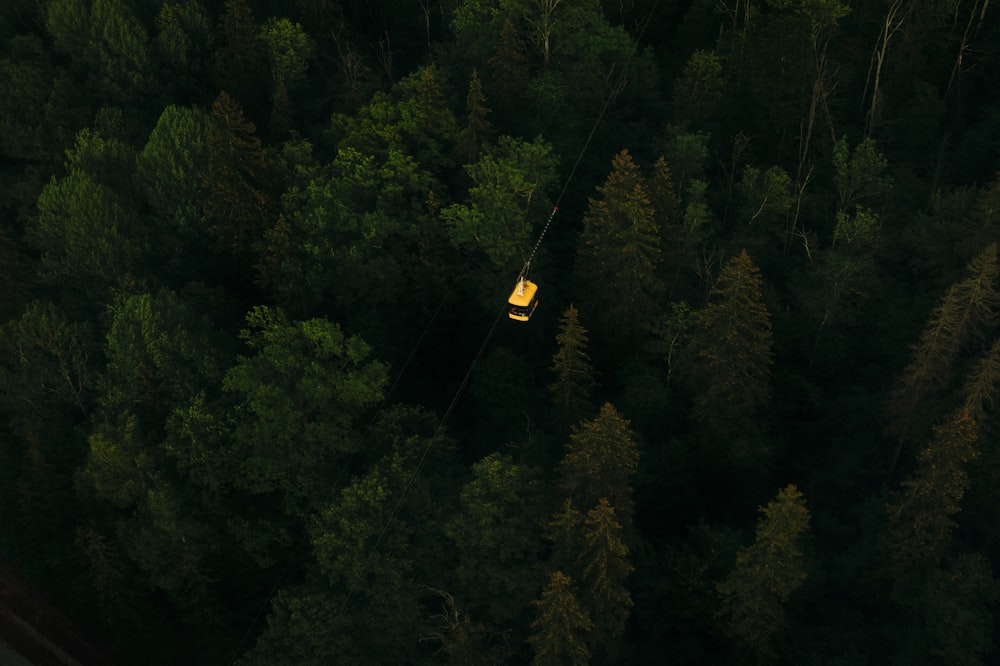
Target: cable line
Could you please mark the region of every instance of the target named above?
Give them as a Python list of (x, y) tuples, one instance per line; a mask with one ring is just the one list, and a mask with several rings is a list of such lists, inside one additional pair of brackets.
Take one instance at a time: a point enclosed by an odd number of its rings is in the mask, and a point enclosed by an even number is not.
[[(473, 245), (467, 254), (461, 267), (444, 294), (388, 390), (380, 402), (380, 406), (385, 405), (393, 393), (444, 306), (455, 287), (468, 269), (477, 246)], [(303, 532), (297, 540), (288, 559), (263, 602), (258, 609), (245, 633), (227, 661), (230, 665), (235, 662), (264, 612), (273, 599), (284, 579), (290, 570), (306, 541), (307, 532)], [(355, 454), (353, 450), (345, 460), (322, 503), (325, 506), (339, 487), (340, 481), (353, 460)], [(380, 412), (375, 411), (364, 431), (366, 437), (371, 430)]]
[[(410, 474), (392, 510), (360, 572), (359, 579), (365, 575), (376, 554), (384, 538), (390, 529), (414, 480), (421, 470), (431, 448), (443, 430), (497, 326), (508, 306), (506, 302), (498, 313), (472, 361), (449, 406), (443, 415), (434, 434), (429, 440), (417, 464)], [(522, 269), (519, 280), (524, 279), (528, 268), (557, 211), (560, 203), (611, 102), (620, 90), (628, 65), (635, 53), (633, 51), (626, 60), (616, 82), (604, 104), (562, 188), (551, 213)], [(652, 7), (636, 40), (636, 52), (639, 48), (639, 43), (659, 3), (659, 0)], [(355, 589), (351, 587), (339, 613), (343, 615), (354, 596)]]
[[(364, 577), (385, 537), (391, 528), (416, 477), (421, 470), (433, 445), (443, 431), (474, 370), (508, 307), (508, 303), (504, 303), (493, 322), (432, 436), (425, 447), (416, 465), (409, 475), (397, 500), (361, 569), (358, 580)], [(561, 202), (610, 104), (620, 91), (629, 64), (637, 51), (642, 38), (660, 1), (657, 0), (653, 5), (635, 41), (636, 47), (623, 64), (620, 73), (566, 179), (550, 214), (521, 270), (518, 280), (524, 282), (531, 262), (538, 250), (558, 210)], [(474, 246), (467, 257), (462, 269), (451, 284), (397, 376), (390, 390), (382, 401), (383, 405), (396, 386), (443, 306), (445, 301), (464, 272), (476, 247)], [(231, 657), (230, 662), (234, 661), (245, 644), (264, 609), (269, 604), (305, 541), (306, 535), (302, 534), (289, 560), (264, 603), (258, 611), (251, 625)], [(324, 502), (328, 502), (353, 457), (353, 452), (348, 458)], [(348, 594), (340, 610), (341, 616), (345, 613), (355, 594), (355, 586), (349, 586)], [(378, 413), (373, 417), (366, 432), (370, 431)]]

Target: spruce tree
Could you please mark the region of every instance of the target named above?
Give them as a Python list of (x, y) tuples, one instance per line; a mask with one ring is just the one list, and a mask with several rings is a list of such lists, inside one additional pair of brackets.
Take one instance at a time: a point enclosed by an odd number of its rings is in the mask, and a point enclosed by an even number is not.
[(525, 46), (510, 18), (507, 17), (497, 41), (495, 54), (490, 58), (488, 63), (493, 71), (490, 89), (499, 106), (505, 110), (515, 109), (523, 98), (530, 76)]
[(587, 294), (583, 309), (592, 325), (606, 339), (618, 338), (621, 347), (625, 348), (637, 338), (646, 322), (651, 321), (659, 311), (658, 298), (664, 288), (657, 274), (660, 258), (660, 232), (646, 181), (627, 150), (623, 150), (613, 158), (612, 169), (604, 185), (597, 187), (599, 197), (591, 198), (583, 220), (584, 224), (578, 256), (578, 272)]
[(207, 143), (207, 165), (202, 177), (204, 197), (201, 205), (209, 224), (209, 231), (220, 247), (239, 263), (251, 260), (262, 246), (265, 230), (273, 223), (270, 199), (264, 188), (265, 159), (260, 140), (254, 135), (255, 125), (244, 116), (241, 106), (226, 93), (222, 91), (212, 105), (212, 120)]
[(745, 250), (726, 263), (710, 293), (708, 306), (695, 314), (688, 352), (690, 367), (689, 383), (694, 391), (694, 415), (710, 432), (724, 434), (739, 432), (745, 428), (747, 418), (767, 403), (770, 396), (770, 368), (773, 356), (772, 349), (771, 316), (762, 300), (762, 281), (759, 271)]
[(968, 411), (960, 410), (947, 422), (933, 429), (933, 436), (929, 443), (918, 455), (918, 466), (911, 476), (902, 482), (901, 488), (893, 497), (887, 507), (889, 522), (888, 531), (881, 540), (882, 552), (893, 575), (924, 572), (936, 566), (946, 551), (952, 532), (956, 525), (952, 517), (961, 510), (961, 501), (969, 485), (966, 463), (979, 456), (977, 427)]
[(264, 53), (258, 41), (258, 30), (252, 10), (245, 0), (226, 0), (223, 12), (220, 19), (220, 30), (223, 42), (215, 53), (215, 75), (217, 89), (227, 91), (243, 104), (253, 105), (255, 100), (268, 100), (266, 85), (268, 78), (263, 75), (265, 66)]
[(627, 585), (627, 579), (634, 568), (629, 560), (629, 550), (623, 538), (621, 525), (616, 517), (614, 508), (606, 498), (601, 498), (598, 504), (589, 511), (583, 523), (584, 547), (578, 556), (582, 571), (580, 600), (594, 623), (589, 642), (591, 653), (605, 655), (609, 663), (615, 663), (618, 655), (618, 643), (624, 632), (633, 604)]
[(457, 147), (458, 155), (466, 165), (478, 161), (484, 143), (492, 133), (492, 125), (487, 119), (490, 110), (486, 105), (486, 100), (477, 72), (474, 68), (469, 85), (466, 108), (468, 119), (466, 127), (459, 132)]
[(953, 378), (955, 365), (967, 344), (982, 338), (987, 329), (997, 322), (997, 309), (1000, 299), (996, 284), (999, 269), (997, 243), (992, 243), (968, 263), (965, 278), (951, 286), (931, 314), (930, 318), (913, 350), (912, 357), (897, 381), (889, 398), (886, 411), (887, 424), (886, 433), (898, 441), (892, 467), (897, 463), (907, 436), (914, 421), (922, 411), (927, 411), (928, 401), (949, 384)]
[(598, 505), (602, 497), (606, 498), (618, 513), (619, 519), (627, 530), (632, 524), (633, 503), (631, 482), (638, 465), (639, 451), (628, 421), (611, 404), (606, 402), (595, 419), (581, 423), (572, 433), (563, 458), (558, 469), (560, 489), (576, 508), (582, 511)]
[(556, 337), (558, 349), (552, 360), (551, 370), (557, 379), (548, 387), (553, 399), (553, 416), (558, 426), (564, 430), (578, 423), (593, 411), (594, 406), (591, 399), (596, 383), (587, 350), (588, 341), (587, 330), (581, 325), (577, 308), (571, 304), (564, 312), (560, 320), (560, 330)]
[(554, 571), (539, 600), (534, 602), (538, 614), (532, 625), (533, 634), (527, 639), (534, 651), (533, 666), (584, 666), (590, 662), (590, 653), (587, 647), (587, 633), (592, 630), (593, 624), (586, 611), (579, 603), (572, 579), (560, 571)]
[(996, 399), (998, 384), (1000, 380), (1000, 338), (998, 338), (990, 346), (983, 356), (976, 361), (970, 370), (962, 390), (964, 409), (968, 411), (975, 422), (981, 427), (991, 415)]
[(735, 568), (716, 587), (722, 603), (720, 615), (727, 633), (760, 658), (768, 658), (775, 654), (775, 640), (785, 627), (785, 605), (807, 578), (806, 564), (800, 546), (801, 537), (808, 529), (810, 518), (803, 496), (793, 484), (780, 491), (768, 505), (759, 509), (763, 516), (758, 522), (755, 543), (738, 551)]

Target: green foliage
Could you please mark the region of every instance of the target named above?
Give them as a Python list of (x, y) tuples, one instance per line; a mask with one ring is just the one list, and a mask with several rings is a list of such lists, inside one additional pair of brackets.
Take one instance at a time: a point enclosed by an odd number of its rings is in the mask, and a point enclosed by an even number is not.
[(273, 259), (270, 282), (278, 292), (294, 302), (304, 298), (309, 302), (321, 302), (326, 298), (345, 310), (355, 311), (363, 304), (374, 305), (396, 301), (405, 284), (401, 268), (406, 259), (398, 252), (386, 252), (386, 248), (410, 243), (423, 221), (422, 203), (433, 186), (433, 179), (410, 155), (394, 147), (382, 158), (365, 154), (345, 145), (337, 153), (332, 163), (303, 185), (292, 185), (284, 195), (285, 232), (276, 226), (270, 235), (271, 251), (282, 253)]
[(92, 328), (86, 323), (71, 320), (53, 304), (35, 301), (29, 304), (21, 316), (6, 323), (2, 330), (2, 364), (0, 368), (0, 399), (15, 431), (25, 437), (51, 426), (53, 417), (74, 414), (76, 419), (85, 418), (89, 412), (94, 392), (91, 357), (95, 354)]
[(510, 18), (506, 18), (497, 39), (494, 54), (490, 57), (488, 62), (492, 70), (492, 75), (489, 80), (489, 88), (499, 107), (508, 110), (515, 109), (519, 101), (523, 99), (530, 77), (525, 45), (519, 35), (517, 29)]
[(686, 122), (698, 127), (712, 117), (722, 96), (724, 82), (722, 60), (716, 53), (698, 50), (692, 53), (686, 64), (682, 76), (674, 83), (673, 108), (674, 117), (677, 122)]
[(755, 167), (746, 166), (737, 188), (742, 200), (741, 221), (745, 220), (748, 225), (756, 223), (760, 225), (773, 228), (778, 221), (782, 221), (793, 205), (793, 188), (790, 176), (781, 167), (771, 167), (763, 171)]
[(90, 39), (84, 57), (107, 102), (125, 106), (142, 104), (153, 89), (152, 59), (148, 33), (123, 0), (94, 0), (90, 11), (89, 24)]
[[(310, 530), (317, 563), (325, 583), (315, 583), (297, 596), (308, 599), (320, 589), (328, 607), (326, 621), (300, 638), (316, 658), (361, 663), (374, 660), (385, 664), (412, 659), (416, 643), (427, 629), (419, 598), (427, 586), (439, 586), (446, 566), (443, 528), (444, 508), (436, 486), (447, 478), (434, 468), (445, 468), (448, 448), (435, 431), (428, 441), (428, 421), (401, 410), (376, 426), (376, 431), (389, 436), (389, 449), (369, 470), (353, 478), (325, 508)], [(298, 654), (302, 647), (292, 644), (300, 630), (274, 624), (261, 642)], [(294, 622), (296, 614), (291, 603), (281, 604), (294, 611), (288, 621)], [(289, 612), (279, 606), (278, 618)]]
[[(65, 70), (54, 65), (40, 38), (21, 34), (9, 42), (11, 56), (0, 59), (0, 80), (4, 81), (5, 95), (0, 96), (0, 151), (10, 159), (38, 161), (61, 161), (65, 147), (71, 143), (76, 129), (83, 124), (83, 118), (88, 112), (83, 93), (74, 83)], [(0, 205), (6, 205), (7, 197), (16, 194), (12, 190), (0, 200)]]
[(386, 154), (395, 150), (416, 161), (423, 169), (436, 173), (454, 165), (454, 144), (459, 130), (456, 119), (446, 103), (442, 87), (442, 73), (436, 68), (427, 66), (400, 80), (389, 93), (379, 91), (353, 116), (334, 114), (329, 135), (341, 149), (351, 148), (366, 156), (370, 155), (384, 160)]
[[(70, 614), (98, 619), (119, 662), (284, 664), (569, 663), (973, 663), (996, 661), (990, 640), (1000, 455), (992, 450), (1000, 363), (996, 284), (1000, 181), (996, 176), (998, 32), (994, 6), (929, 1), (854, 7), (839, 0), (662, 3), (585, 0), (450, 0), (446, 2), (10, 0), (0, 8), (0, 552)], [(781, 495), (731, 572), (727, 570), (754, 518), (744, 510), (781, 472), (824, 499), (816, 507), (809, 586), (800, 542), (809, 519), (800, 498)], [(532, 273), (543, 303), (528, 325), (494, 317), (517, 269), (534, 249)], [(890, 436), (903, 486), (886, 495), (883, 435)], [(391, 397), (386, 394), (388, 361), (399, 369)]]
[(247, 313), (247, 328), (240, 334), (254, 355), (244, 356), (226, 373), (222, 388), (239, 397), (233, 435), (240, 476), (232, 481), (249, 493), (282, 492), (294, 503), (314, 504), (323, 497), (327, 482), (324, 476), (341, 463), (340, 454), (356, 452), (362, 449), (362, 440), (356, 430), (356, 419), (381, 398), (386, 381), (386, 366), (368, 358), (372, 349), (359, 337), (345, 335), (339, 326), (326, 320), (289, 321), (281, 310), (259, 306)]
[(739, 550), (734, 570), (716, 586), (722, 603), (721, 613), (727, 632), (741, 644), (759, 657), (772, 657), (775, 651), (775, 641), (785, 627), (785, 606), (807, 577), (806, 563), (801, 550), (800, 541), (809, 526), (810, 516), (802, 495), (794, 485), (790, 485), (780, 491), (768, 505), (759, 509), (763, 516), (758, 522), (754, 544)]
[(197, 85), (197, 79), (210, 68), (214, 34), (209, 16), (199, 0), (187, 0), (183, 3), (163, 3), (155, 19), (156, 35), (152, 41), (161, 61), (170, 73), (171, 83), (180, 95), (195, 89)]
[(256, 96), (262, 92), (260, 76), (265, 66), (264, 56), (257, 38), (258, 28), (253, 12), (245, 0), (226, 0), (223, 13), (220, 18), (221, 42), (215, 53), (215, 67), (216, 89), (234, 97), (237, 103), (249, 106), (254, 104)]
[(143, 294), (121, 297), (109, 310), (111, 322), (107, 333), (104, 357), (107, 365), (101, 379), (102, 391), (100, 402), (103, 411), (110, 417), (124, 413), (140, 413), (153, 420), (145, 426), (157, 430), (162, 429), (166, 416), (176, 406), (185, 404), (205, 386), (216, 384), (222, 378), (225, 359), (218, 353), (226, 347), (220, 342), (211, 318), (199, 313), (176, 293), (164, 290), (154, 294)]
[(210, 117), (204, 111), (171, 105), (164, 109), (141, 152), (136, 156), (136, 177), (138, 189), (151, 208), (157, 222), (151, 229), (151, 248), (154, 255), (176, 267), (180, 274), (193, 274), (198, 266), (197, 258), (202, 254), (206, 239), (200, 202), (203, 166), (207, 157), (207, 140), (210, 124)]
[(495, 147), (489, 148), (478, 162), (465, 166), (473, 184), (468, 190), (467, 203), (449, 206), (441, 211), (441, 215), (447, 225), (452, 242), (457, 245), (478, 244), (496, 267), (508, 267), (525, 258), (531, 247), (533, 222), (541, 222), (543, 211), (547, 211), (545, 192), (555, 181), (555, 159), (548, 144), (540, 139), (529, 142), (506, 136), (500, 136)]
[(446, 532), (458, 547), (459, 561), (456, 571), (463, 585), (466, 606), (473, 609), (485, 607), (494, 623), (501, 627), (509, 627), (518, 621), (537, 594), (541, 584), (538, 560), (542, 547), (540, 518), (543, 514), (542, 487), (539, 470), (517, 464), (509, 457), (494, 453), (472, 465), (472, 479), (461, 489), (459, 513), (446, 524)]
[(74, 58), (81, 58), (86, 48), (89, 29), (90, 11), (89, 2), (85, 0), (54, 0), (48, 4), (45, 16), (46, 30), (52, 38), (56, 50)]
[(66, 292), (80, 294), (90, 302), (107, 302), (112, 287), (130, 279), (142, 245), (133, 214), (119, 195), (86, 172), (75, 168), (64, 178), (52, 180), (42, 191), (38, 200), (38, 219), (28, 230), (28, 241), (40, 254), (39, 279), (43, 284), (67, 287)]
[(310, 61), (315, 51), (315, 45), (301, 24), (295, 23), (286, 18), (272, 18), (268, 19), (260, 29), (260, 38), (267, 52), (271, 68), (271, 74), (275, 84), (282, 82), (290, 88), (295, 88), (304, 82)]
[(701, 179), (704, 174), (709, 154), (708, 144), (710, 137), (706, 132), (687, 132), (677, 126), (671, 126), (667, 128), (668, 138), (665, 148), (665, 161), (669, 165), (673, 175), (677, 182), (677, 191), (686, 192), (691, 186), (691, 181)]
[(862, 202), (868, 202), (881, 196), (891, 185), (891, 178), (882, 174), (888, 163), (886, 158), (872, 139), (867, 138), (850, 150), (847, 145), (846, 137), (841, 137), (834, 146), (833, 157), (833, 165), (835, 169), (834, 181), (839, 192), (839, 211), (848, 211), (852, 206)]

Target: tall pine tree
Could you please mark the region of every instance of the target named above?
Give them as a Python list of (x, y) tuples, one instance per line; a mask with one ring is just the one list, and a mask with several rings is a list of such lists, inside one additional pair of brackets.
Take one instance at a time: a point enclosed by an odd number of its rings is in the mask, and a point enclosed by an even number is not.
[(691, 365), (689, 381), (694, 393), (694, 416), (711, 432), (723, 434), (738, 432), (745, 428), (747, 419), (767, 402), (770, 396), (770, 368), (773, 356), (772, 349), (771, 317), (762, 299), (762, 281), (759, 271), (745, 250), (726, 263), (710, 293), (708, 305), (695, 315), (688, 356)]
[(609, 663), (616, 663), (619, 651), (619, 641), (624, 633), (633, 604), (627, 585), (627, 579), (634, 568), (629, 561), (629, 550), (623, 538), (621, 526), (615, 514), (615, 509), (605, 498), (601, 498), (598, 504), (589, 511), (583, 523), (584, 548), (579, 554), (579, 562), (583, 569), (581, 601), (594, 623), (589, 642), (592, 654), (603, 654)]
[(808, 528), (810, 516), (802, 495), (794, 485), (790, 485), (780, 491), (775, 498), (759, 511), (764, 515), (758, 522), (754, 544), (739, 550), (735, 567), (725, 579), (716, 585), (722, 604), (721, 615), (727, 633), (760, 658), (772, 657), (776, 650), (775, 641), (785, 627), (785, 605), (807, 578), (806, 564), (800, 545), (801, 538)]
[(560, 330), (556, 337), (558, 349), (552, 360), (551, 370), (555, 376), (555, 380), (549, 387), (553, 400), (553, 416), (558, 427), (564, 431), (584, 419), (593, 409), (592, 396), (596, 383), (587, 350), (588, 340), (587, 331), (579, 322), (579, 313), (575, 306), (571, 305), (564, 311), (560, 320)]
[(918, 455), (918, 466), (911, 476), (902, 482), (902, 487), (893, 497), (888, 505), (889, 527), (880, 544), (886, 563), (893, 575), (925, 572), (937, 566), (945, 552), (956, 524), (951, 517), (961, 511), (961, 501), (970, 484), (966, 464), (979, 455), (977, 445), (978, 437), (977, 428), (968, 411), (961, 410), (943, 425), (934, 428), (932, 440)]
[(952, 381), (955, 363), (969, 342), (981, 339), (986, 330), (996, 323), (1000, 294), (997, 290), (997, 278), (999, 271), (997, 243), (992, 243), (968, 263), (965, 278), (951, 286), (931, 314), (930, 318), (913, 350), (913, 355), (897, 381), (889, 398), (886, 410), (886, 433), (898, 441), (892, 464), (893, 469), (900, 457), (905, 440), (915, 420), (928, 411), (928, 402)]
[(468, 118), (466, 127), (459, 132), (456, 148), (460, 158), (466, 165), (478, 161), (484, 143), (492, 133), (492, 126), (487, 117), (490, 111), (486, 104), (486, 99), (477, 72), (474, 68), (469, 85), (466, 110)]
[(636, 339), (646, 325), (659, 311), (658, 297), (664, 288), (657, 274), (660, 258), (660, 232), (646, 181), (627, 150), (623, 150), (613, 158), (612, 169), (604, 185), (598, 187), (598, 197), (591, 198), (585, 217), (578, 257), (578, 272), (587, 295), (582, 307), (594, 327), (607, 341), (617, 337), (623, 350)]
[(632, 497), (632, 478), (637, 468), (639, 456), (638, 448), (628, 421), (609, 403), (605, 403), (595, 419), (583, 422), (572, 434), (566, 448), (566, 453), (559, 466), (559, 488), (577, 509), (582, 511), (597, 506), (602, 498), (606, 498), (615, 509), (622, 524), (627, 530), (631, 526), (634, 503)]
[(537, 618), (532, 624), (533, 634), (527, 639), (534, 651), (533, 666), (584, 666), (590, 663), (590, 653), (587, 647), (587, 634), (594, 626), (586, 611), (578, 601), (572, 579), (560, 571), (554, 571), (539, 600), (534, 602), (537, 608)]
[(202, 175), (203, 193), (202, 207), (209, 224), (209, 231), (219, 247), (231, 257), (237, 265), (251, 264), (263, 244), (265, 230), (273, 223), (270, 198), (265, 189), (265, 159), (260, 140), (254, 135), (255, 125), (244, 116), (241, 106), (225, 92), (221, 92), (212, 105), (211, 122), (207, 143), (207, 165)]

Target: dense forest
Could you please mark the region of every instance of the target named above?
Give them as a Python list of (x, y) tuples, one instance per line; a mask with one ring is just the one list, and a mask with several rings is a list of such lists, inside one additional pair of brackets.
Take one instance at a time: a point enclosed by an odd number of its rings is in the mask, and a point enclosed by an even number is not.
[[(182, 0), (6, 0), (0, 17), (0, 555), (110, 645), (119, 664), (978, 664), (998, 659), (991, 636), (1000, 598), (1000, 421), (1000, 20), (986, 0)], [(507, 298), (526, 260), (541, 303), (526, 324), (506, 317)]]

